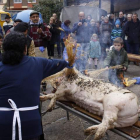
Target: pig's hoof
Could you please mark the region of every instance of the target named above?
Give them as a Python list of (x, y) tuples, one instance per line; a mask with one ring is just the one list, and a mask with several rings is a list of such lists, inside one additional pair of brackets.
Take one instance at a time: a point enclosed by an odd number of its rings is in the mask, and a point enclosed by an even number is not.
[(94, 140), (99, 140), (103, 137), (104, 137), (105, 134), (107, 130), (106, 127), (105, 127), (101, 125), (99, 128), (98, 126), (98, 128), (95, 135)]
[(97, 126), (92, 126), (94, 127), (90, 127), (85, 130), (84, 134), (87, 135), (94, 135), (95, 134), (97, 130)]
[(53, 109), (54, 108), (49, 108), (48, 107), (47, 112), (51, 112)]

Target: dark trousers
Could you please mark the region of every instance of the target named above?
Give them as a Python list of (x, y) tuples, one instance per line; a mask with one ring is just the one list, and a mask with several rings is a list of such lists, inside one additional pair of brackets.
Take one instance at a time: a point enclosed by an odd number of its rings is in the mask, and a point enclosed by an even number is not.
[(49, 41), (47, 45), (48, 55), (49, 56), (54, 56), (54, 44), (53, 44)]
[(65, 46), (63, 39), (61, 39), (62, 50), (62, 54), (63, 53)]
[(60, 36), (59, 34), (56, 38), (57, 49), (58, 55), (61, 55), (61, 51), (60, 42)]
[(136, 43), (128, 43), (127, 46), (127, 52), (130, 53), (135, 54), (139, 54), (139, 50), (140, 44)]
[(125, 47), (125, 48), (128, 54), (130, 52), (128, 42), (128, 40), (126, 40), (124, 41)]

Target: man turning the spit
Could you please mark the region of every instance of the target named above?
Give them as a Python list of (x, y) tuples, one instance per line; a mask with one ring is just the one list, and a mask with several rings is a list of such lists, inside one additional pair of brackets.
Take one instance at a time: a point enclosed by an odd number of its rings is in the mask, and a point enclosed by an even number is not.
[(29, 31), (28, 32), (29, 36), (34, 40), (35, 45), (35, 49), (36, 55), (37, 57), (41, 57), (48, 58), (46, 44), (45, 42), (51, 38), (51, 34), (48, 28), (47, 29), (47, 25), (40, 22), (39, 13), (36, 11), (34, 11), (30, 13)]

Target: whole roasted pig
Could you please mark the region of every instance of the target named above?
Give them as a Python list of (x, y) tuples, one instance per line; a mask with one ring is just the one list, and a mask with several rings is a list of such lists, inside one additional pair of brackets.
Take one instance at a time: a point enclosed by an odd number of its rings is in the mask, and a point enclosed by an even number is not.
[[(108, 129), (111, 129), (115, 127), (124, 127), (133, 125), (138, 119), (138, 109), (139, 109), (137, 96), (133, 93), (130, 91), (125, 89), (121, 89), (109, 83), (104, 83), (101, 81), (92, 79), (92, 78), (83, 75), (75, 69), (75, 74), (69, 78), (65, 76), (67, 72), (67, 69), (64, 69), (64, 70), (58, 73), (51, 78), (52, 80), (52, 84), (55, 89), (57, 89), (55, 93), (51, 93), (40, 98), (43, 100), (51, 99), (48, 109), (49, 110), (50, 110), (54, 107), (56, 100), (61, 100), (62, 98), (71, 101), (75, 102), (77, 105), (85, 109), (94, 114), (100, 115), (104, 116), (101, 124), (92, 126), (86, 129), (85, 132), (87, 134), (95, 133), (95, 140), (100, 139), (105, 133)], [(56, 77), (60, 77), (56, 79)]]
[[(101, 115), (103, 116), (102, 122), (101, 124), (92, 126), (86, 129), (85, 132), (87, 134), (95, 134), (94, 140), (95, 138), (95, 140), (99, 139), (104, 136), (104, 135), (108, 129), (111, 129), (115, 127), (125, 127), (133, 125), (138, 119), (138, 115), (139, 109), (138, 100), (136, 95), (130, 91), (125, 89), (119, 88), (114, 85), (110, 83), (106, 83), (99, 80), (94, 79), (81, 74), (81, 73), (74, 68), (72, 69), (65, 69), (58, 73), (43, 80), (45, 81), (49, 81), (52, 85), (56, 91), (54, 95), (54, 92), (44, 96), (41, 96), (41, 100), (44, 100), (51, 99), (50, 103), (48, 107), (48, 110), (52, 110), (55, 104), (56, 100), (62, 100), (62, 98), (71, 101), (75, 102), (77, 105), (94, 114)], [(68, 45), (69, 43), (67, 39), (67, 44), (68, 60), (70, 65), (74, 64), (75, 55), (72, 51), (71, 45)]]

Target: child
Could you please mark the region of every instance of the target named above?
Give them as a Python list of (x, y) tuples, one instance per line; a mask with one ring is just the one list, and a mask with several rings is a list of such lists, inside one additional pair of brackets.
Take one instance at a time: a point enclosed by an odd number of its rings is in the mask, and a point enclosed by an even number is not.
[(2, 42), (3, 38), (1, 34), (0, 35), (0, 61), (2, 61)]
[(104, 62), (105, 67), (108, 68), (111, 66), (120, 65), (124, 66), (123, 67), (123, 69), (110, 69), (109, 71), (109, 75), (108, 77), (110, 82), (118, 86), (123, 87), (122, 81), (124, 76), (124, 72), (128, 67), (128, 59), (127, 54), (123, 47), (123, 42), (122, 38), (118, 37), (119, 38), (114, 39), (113, 43), (113, 47), (112, 50), (110, 50)]
[(112, 31), (111, 36), (112, 43), (114, 42), (112, 41), (118, 37), (122, 37), (121, 38), (123, 37), (122, 30), (120, 26), (120, 23), (121, 25), (119, 18), (118, 21), (117, 19), (115, 23), (115, 27)]
[(93, 62), (94, 60), (95, 69), (97, 69), (97, 62), (99, 58), (101, 55), (101, 48), (100, 43), (99, 43), (97, 34), (93, 34), (91, 38), (89, 49), (89, 68), (92, 69), (93, 67)]

